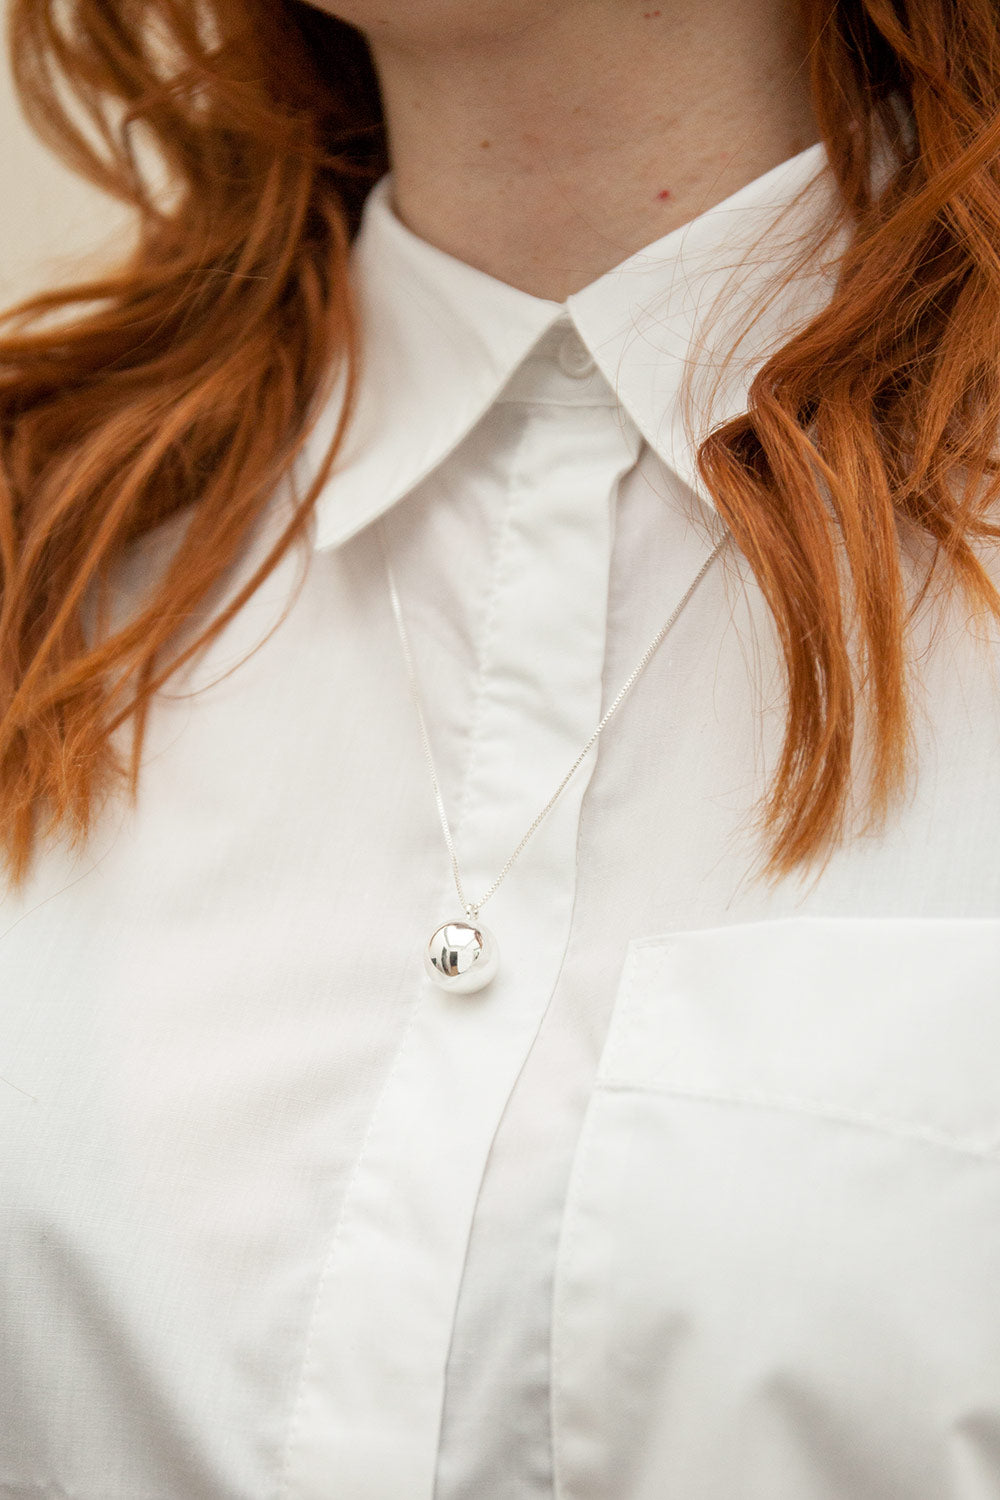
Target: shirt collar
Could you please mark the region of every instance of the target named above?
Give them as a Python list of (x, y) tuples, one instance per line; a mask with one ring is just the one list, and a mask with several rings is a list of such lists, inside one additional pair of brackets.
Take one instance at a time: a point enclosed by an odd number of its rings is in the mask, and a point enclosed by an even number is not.
[[(831, 291), (829, 263), (809, 261), (776, 296), (772, 294), (801, 239), (835, 207), (835, 189), (823, 146), (818, 142), (637, 253), (561, 303), (521, 291), (439, 250), (410, 231), (392, 211), (392, 176), (382, 177), (369, 194), (350, 262), (361, 322), (362, 357), (355, 412), (333, 472), (316, 504), (316, 549), (342, 544), (422, 481), (451, 453), (492, 405), (511, 376), (553, 324), (568, 316), (623, 407), (660, 458), (708, 504), (712, 504), (695, 466), (698, 446), (711, 427), (743, 411), (750, 379), (769, 354), (824, 305)], [(342, 397), (342, 386), (324, 407), (303, 453), (306, 472), (313, 471), (332, 436)], [(683, 403), (684, 376), (692, 362), (691, 393), (698, 418), (691, 419)], [(726, 364), (723, 357), (741, 335), (736, 358)]]

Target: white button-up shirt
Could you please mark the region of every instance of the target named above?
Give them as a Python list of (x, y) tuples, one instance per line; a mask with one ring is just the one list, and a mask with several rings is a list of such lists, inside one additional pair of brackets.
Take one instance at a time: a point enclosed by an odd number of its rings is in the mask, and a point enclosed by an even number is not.
[[(719, 352), (833, 190), (817, 145), (557, 305), (505, 285), (421, 242), (393, 216), (389, 178), (371, 194), (353, 262), (364, 324), (365, 370), (351, 439), (318, 505), (311, 552), (292, 551), (214, 644), (156, 700), (135, 811), (109, 803), (86, 850), (50, 846), (0, 909), (0, 1492), (15, 1500), (947, 1500), (994, 1500), (1000, 1491), (1000, 701), (995, 644), (956, 607), (924, 610), (914, 625), (914, 788), (882, 833), (856, 837), (823, 867), (765, 886), (754, 814), (779, 748), (784, 713), (776, 636), (749, 569), (731, 545), (708, 572), (625, 702), (483, 912), (502, 949), (499, 977), (478, 995), (446, 994), (423, 974), (428, 935), (458, 909), (373, 522), (383, 516), (441, 783), (471, 899), (486, 889), (697, 572), (722, 528), (693, 465), (700, 431), (740, 407), (752, 369), (829, 295), (829, 269), (817, 262), (765, 308), (716, 394), (685, 419), (681, 377), (719, 374)], [(119, 578), (124, 615), (180, 536), (177, 519), (136, 546)], [(229, 587), (235, 594), (277, 535), (264, 527)], [(339, 410), (335, 392), (298, 477), (307, 477)]]

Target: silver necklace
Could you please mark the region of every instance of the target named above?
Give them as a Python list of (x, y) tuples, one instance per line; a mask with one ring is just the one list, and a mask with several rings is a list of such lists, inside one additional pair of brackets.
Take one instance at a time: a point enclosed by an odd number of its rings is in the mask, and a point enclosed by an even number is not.
[(418, 686), (415, 665), (392, 566), (384, 523), (380, 516), (378, 523), (391, 601), (441, 826), (450, 857), (456, 891), (463, 914), (436, 927), (424, 951), (424, 967), (431, 980), (451, 992), (470, 993), (483, 989), (495, 977), (499, 964), (499, 949), (495, 936), (479, 919), (479, 912), (494, 893), (565, 789), (677, 619), (728, 540), (728, 531), (722, 536), (703, 563), (683, 597), (655, 635), (544, 807), (540, 810), (485, 893), (475, 903), (466, 899), (457, 854), (437, 775)]

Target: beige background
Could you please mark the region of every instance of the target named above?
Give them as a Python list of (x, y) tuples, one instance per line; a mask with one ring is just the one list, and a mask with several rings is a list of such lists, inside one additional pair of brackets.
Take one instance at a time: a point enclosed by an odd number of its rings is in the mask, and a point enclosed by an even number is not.
[[(4, 304), (55, 281), (67, 281), (80, 273), (80, 256), (87, 256), (91, 266), (99, 265), (103, 255), (120, 248), (122, 234), (128, 234), (128, 219), (122, 208), (70, 173), (32, 136), (17, 108), (4, 45), (0, 69), (0, 301)], [(1, 3), (6, 15), (6, 0)]]

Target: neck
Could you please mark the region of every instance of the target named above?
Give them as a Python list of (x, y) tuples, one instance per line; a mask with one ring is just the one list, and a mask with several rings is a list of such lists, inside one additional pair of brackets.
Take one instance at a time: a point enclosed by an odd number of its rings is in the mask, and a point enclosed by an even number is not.
[(387, 116), (396, 213), (415, 233), (450, 254), (533, 295), (561, 301), (639, 249), (679, 226), (819, 138), (810, 105), (804, 45), (788, 0), (638, 0), (586, 0), (545, 5), (527, 27), (492, 36), (472, 35), (424, 49), (368, 32)]

